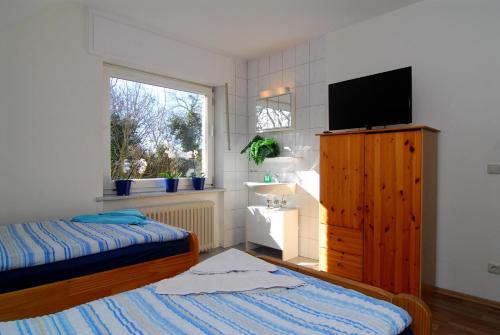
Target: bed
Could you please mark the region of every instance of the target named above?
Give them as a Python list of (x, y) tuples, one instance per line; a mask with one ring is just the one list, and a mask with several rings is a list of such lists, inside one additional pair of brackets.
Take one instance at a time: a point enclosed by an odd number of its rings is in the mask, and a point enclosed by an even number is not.
[[(409, 334), (424, 335), (431, 334), (431, 317), (427, 306), (418, 298), (404, 294), (394, 295), (380, 289), (270, 258), (262, 258), (268, 262), (278, 265), (280, 274), (296, 277), (304, 281), (307, 285), (291, 289), (275, 289), (246, 292), (191, 295), (160, 295), (155, 292), (157, 283), (78, 306), (55, 314), (34, 318), (0, 323), (0, 334), (69, 334), (73, 333), (86, 334), (395, 334)], [(411, 330), (407, 327), (411, 321)]]
[(197, 238), (195, 234), (148, 219), (147, 224), (141, 225), (93, 224), (56, 220), (0, 226), (0, 314), (3, 319), (17, 316), (20, 311), (28, 306), (34, 314), (54, 312), (105, 296), (139, 287), (180, 273), (197, 263), (199, 250)]

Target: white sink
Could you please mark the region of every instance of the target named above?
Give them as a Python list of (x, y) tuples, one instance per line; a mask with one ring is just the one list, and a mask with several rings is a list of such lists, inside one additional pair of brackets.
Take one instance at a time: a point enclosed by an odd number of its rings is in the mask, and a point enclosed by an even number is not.
[(245, 182), (244, 185), (256, 193), (260, 195), (288, 195), (295, 194), (296, 187), (296, 183), (281, 183), (275, 182), (271, 183), (255, 182)]

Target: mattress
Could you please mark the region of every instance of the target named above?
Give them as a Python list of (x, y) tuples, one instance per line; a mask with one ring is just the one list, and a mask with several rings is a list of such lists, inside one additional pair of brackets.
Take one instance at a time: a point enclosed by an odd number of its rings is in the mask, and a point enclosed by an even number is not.
[(411, 323), (411, 319), (407, 312), (392, 304), (286, 269), (280, 268), (277, 273), (297, 277), (306, 282), (306, 285), (291, 289), (260, 290), (242, 293), (222, 293), (180, 296), (155, 294), (155, 284), (101, 299), (50, 315), (34, 318), (0, 323), (0, 334), (194, 334), (369, 334), (380, 334), (395, 335), (403, 333)]
[(139, 244), (126, 247), (57, 262), (22, 268), (0, 272), (0, 293), (8, 292), (72, 278), (114, 269), (126, 266), (184, 253), (189, 252), (189, 239), (186, 237), (181, 239), (163, 242), (158, 242)]
[(35, 222), (5, 225), (0, 225), (0, 271), (6, 271), (53, 263), (127, 247), (134, 245), (159, 242), (164, 242), (182, 239), (188, 236), (188, 232), (183, 230), (150, 220), (144, 225), (96, 224), (88, 223), (80, 223), (63, 220), (52, 220), (44, 222)]

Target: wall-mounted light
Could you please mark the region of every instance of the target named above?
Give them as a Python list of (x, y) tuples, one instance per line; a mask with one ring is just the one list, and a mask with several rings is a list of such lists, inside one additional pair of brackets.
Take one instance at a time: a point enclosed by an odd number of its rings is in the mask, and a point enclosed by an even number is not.
[(259, 93), (259, 97), (262, 99), (270, 98), (271, 97), (283, 95), (291, 92), (290, 87), (282, 86), (284, 87), (278, 87), (278, 88), (261, 91)]

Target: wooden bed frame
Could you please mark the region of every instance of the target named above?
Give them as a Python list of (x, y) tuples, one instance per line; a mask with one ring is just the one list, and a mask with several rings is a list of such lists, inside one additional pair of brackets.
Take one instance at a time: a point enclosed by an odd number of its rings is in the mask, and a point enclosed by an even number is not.
[(349, 279), (324, 272), (318, 271), (274, 258), (266, 256), (260, 256), (258, 257), (270, 263), (296, 271), (346, 288), (355, 290), (364, 294), (378, 299), (387, 301), (404, 309), (410, 314), (413, 319), (411, 329), (415, 335), (428, 335), (432, 334), (432, 318), (430, 309), (424, 301), (414, 296), (407, 294), (394, 294), (379, 288)]
[(199, 245), (197, 235), (191, 232), (189, 236), (189, 252), (110, 270), (34, 287), (0, 294), (0, 321), (6, 321), (44, 315), (56, 312), (97, 299), (140, 287), (181, 273), (198, 263)]

